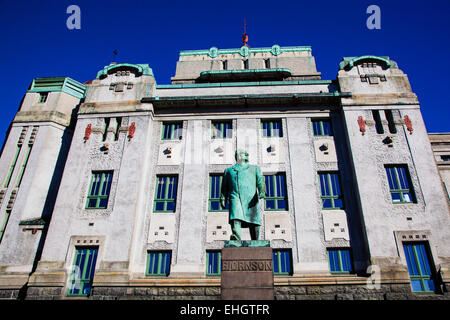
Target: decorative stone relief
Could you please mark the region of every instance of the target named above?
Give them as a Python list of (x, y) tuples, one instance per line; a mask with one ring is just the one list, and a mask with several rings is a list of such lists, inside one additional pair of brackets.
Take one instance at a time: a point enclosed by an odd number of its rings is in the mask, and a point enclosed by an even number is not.
[(399, 245), (403, 241), (407, 242), (416, 241), (426, 241), (430, 240), (431, 236), (431, 232), (428, 230), (410, 230), (406, 231), (396, 231), (394, 232), (396, 239)]
[(160, 144), (158, 158), (158, 165), (177, 165), (181, 164), (182, 152), (182, 148), (183, 146), (180, 141), (172, 141), (170, 142), (165, 142)]
[(7, 189), (5, 188), (6, 189), (1, 189), (0, 192), (0, 205), (1, 205), (5, 196)]
[(210, 153), (209, 151), (210, 164), (230, 164), (234, 163), (234, 145), (232, 141), (228, 141), (229, 139), (212, 139), (210, 145)]
[(271, 53), (276, 56), (280, 54), (281, 52), (281, 48), (280, 46), (275, 44), (276, 45), (273, 45), (271, 49)]
[(404, 118), (404, 122), (406, 126), (408, 131), (409, 131), (411, 135), (412, 134), (414, 129), (413, 130), (412, 122), (407, 114), (406, 116), (405, 114)]
[(360, 133), (361, 131), (362, 135), (364, 135), (366, 131), (366, 126), (365, 128), (366, 122), (363, 118), (362, 116), (358, 116), (358, 124), (360, 128)]
[(288, 213), (267, 213), (264, 215), (265, 227), (265, 240), (277, 240), (292, 241), (292, 236), (291, 229), (290, 218)]
[(84, 142), (85, 142), (89, 139), (92, 132), (92, 126), (93, 125), (89, 124), (86, 126), (84, 138)]
[(261, 149), (262, 162), (265, 164), (272, 163), (284, 163), (285, 154), (283, 140), (280, 138), (263, 138), (260, 143)]
[(126, 89), (129, 90), (133, 88), (133, 83), (131, 82), (114, 82), (116, 83), (111, 83), (109, 87), (109, 90), (114, 90), (114, 92), (123, 92), (126, 85)]
[(386, 76), (383, 74), (377, 73), (382, 71), (381, 66), (377, 65), (377, 63), (363, 63), (357, 66), (358, 67), (358, 71), (360, 75), (361, 82), (367, 82), (370, 84), (378, 84), (380, 80), (381, 81), (386, 81)]
[(218, 53), (218, 48), (216, 47), (211, 47), (208, 54), (211, 58), (213, 58), (217, 57)]
[(241, 50), (239, 51), (241, 56), (245, 57), (249, 55), (249, 48), (247, 46), (243, 46), (239, 49)]
[(128, 129), (128, 136), (129, 142), (133, 137), (136, 129), (135, 122), (132, 122)]
[(229, 240), (231, 235), (231, 228), (228, 222), (228, 212), (214, 212), (216, 213), (211, 213), (207, 215), (206, 241), (208, 243), (215, 241), (220, 241)]
[(316, 162), (337, 162), (337, 158), (335, 146), (333, 138), (324, 138), (320, 139), (314, 140), (314, 147), (316, 158)]
[(158, 241), (164, 241), (168, 243), (174, 243), (175, 235), (175, 214), (152, 214), (151, 219), (148, 237), (148, 243), (152, 243)]
[(325, 241), (330, 241), (334, 239), (340, 239), (350, 240), (348, 230), (347, 219), (345, 211), (341, 210), (329, 210), (327, 211), (322, 211), (323, 222), (324, 228)]

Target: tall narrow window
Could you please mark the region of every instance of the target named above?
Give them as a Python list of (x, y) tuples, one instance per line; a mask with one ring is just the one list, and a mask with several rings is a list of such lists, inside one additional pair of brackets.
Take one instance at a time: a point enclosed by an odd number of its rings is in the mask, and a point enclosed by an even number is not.
[(375, 122), (375, 128), (377, 133), (379, 134), (383, 134), (384, 132), (383, 126), (381, 120), (379, 112), (379, 110), (372, 110), (373, 117)]
[(228, 68), (228, 61), (227, 60), (223, 60), (222, 63), (222, 68), (223, 70), (227, 70)]
[(18, 188), (20, 185), (27, 165), (32, 148), (32, 146), (33, 145), (29, 144), (26, 151), (25, 158), (21, 167), (19, 173), (16, 186)]
[(261, 120), (261, 124), (262, 134), (263, 137), (283, 137), (282, 124), (281, 120)]
[(177, 185), (178, 177), (176, 176), (158, 176), (156, 186), (154, 204), (154, 212), (175, 212), (176, 206)]
[(110, 122), (110, 118), (105, 118), (105, 123), (102, 139), (102, 141), (105, 141), (107, 137), (108, 130)]
[(220, 194), (223, 176), (221, 175), (210, 175), (209, 180), (209, 211), (228, 211), (229, 207), (229, 203), (227, 201), (226, 208), (224, 209), (222, 208), (220, 204)]
[(3, 221), (1, 221), (0, 230), (0, 243), (1, 243), (4, 233), (5, 230), (8, 223), (8, 221), (10, 216), (11, 210), (6, 210), (5, 215), (3, 219)]
[(149, 276), (168, 276), (170, 272), (171, 256), (171, 251), (149, 251), (147, 256), (147, 260), (146, 275)]
[(313, 134), (315, 136), (332, 136), (331, 123), (329, 119), (325, 120), (312, 120)]
[(342, 191), (341, 190), (340, 178), (338, 172), (326, 172), (322, 173), (318, 173), (319, 177), (321, 196), (322, 206), (323, 209), (341, 209), (344, 207)]
[(211, 124), (211, 138), (214, 139), (220, 139), (231, 138), (232, 136), (232, 122), (230, 121), (212, 121)]
[(102, 171), (100, 172), (92, 172), (91, 181), (86, 204), (86, 209), (105, 209), (107, 208), (109, 196), (111, 188), (113, 173), (112, 171)]
[(40, 92), (39, 95), (39, 103), (45, 103), (47, 100), (48, 96), (48, 92)]
[(244, 69), (249, 69), (249, 60), (247, 59), (245, 60), (243, 60)]
[(270, 59), (268, 58), (264, 60), (265, 66), (266, 69), (270, 69), (271, 65), (270, 67)]
[(352, 266), (350, 250), (348, 249), (328, 249), (327, 252), (329, 262), (330, 272), (333, 273), (348, 273), (352, 272)]
[(289, 249), (274, 249), (272, 253), (273, 253), (273, 273), (277, 275), (287, 275), (292, 274), (291, 257), (291, 250)]
[(117, 141), (119, 137), (119, 130), (121, 126), (122, 121), (122, 117), (117, 117), (116, 120), (116, 127), (114, 140)]
[(412, 290), (415, 292), (435, 292), (436, 289), (434, 279), (434, 269), (432, 263), (431, 255), (427, 243), (423, 242), (416, 242), (412, 243), (404, 243), (403, 246), (407, 263), (409, 273), (411, 278)]
[(92, 289), (92, 285), (94, 276), (96, 263), (98, 252), (98, 247), (77, 247), (76, 249), (74, 261), (72, 271), (70, 278), (68, 293), (69, 296), (86, 296), (90, 294)]
[(9, 185), (14, 169), (16, 165), (17, 161), (22, 145), (23, 144), (18, 144), (17, 147), (16, 152), (14, 156), (13, 160), (9, 168), (7, 176), (4, 184), (4, 188), (7, 188)]
[(393, 203), (410, 203), (416, 201), (414, 192), (412, 187), (411, 180), (408, 170), (407, 165), (386, 165), (385, 169), (387, 176), (391, 195)]
[(265, 204), (265, 210), (270, 211), (284, 210), (288, 210), (288, 205), (286, 189), (285, 174), (283, 173), (279, 173), (272, 175), (264, 175), (266, 188), (266, 195), (264, 200)]
[(212, 276), (213, 275), (220, 275), (221, 273), (221, 251), (215, 250), (208, 251), (206, 253), (206, 275)]
[(162, 135), (161, 139), (164, 140), (181, 140), (182, 138), (182, 126), (183, 126), (182, 122), (175, 122), (173, 123), (163, 123), (162, 128)]
[(385, 116), (388, 122), (388, 126), (389, 132), (393, 134), (397, 133), (396, 127), (394, 121), (393, 114), (392, 110), (385, 110)]

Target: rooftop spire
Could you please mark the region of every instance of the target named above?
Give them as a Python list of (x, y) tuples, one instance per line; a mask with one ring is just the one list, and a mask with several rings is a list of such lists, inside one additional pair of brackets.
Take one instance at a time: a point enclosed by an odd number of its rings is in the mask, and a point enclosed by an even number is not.
[(247, 45), (248, 40), (248, 36), (246, 32), (246, 21), (244, 18), (244, 33), (242, 37), (243, 45), (243, 46), (247, 46), (248, 48), (248, 43)]

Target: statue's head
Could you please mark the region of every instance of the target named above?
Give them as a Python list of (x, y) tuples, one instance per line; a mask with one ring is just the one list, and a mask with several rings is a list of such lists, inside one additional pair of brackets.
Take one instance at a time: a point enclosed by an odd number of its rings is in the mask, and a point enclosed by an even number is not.
[(237, 163), (247, 163), (248, 161), (248, 154), (245, 150), (239, 149), (235, 151), (235, 158)]

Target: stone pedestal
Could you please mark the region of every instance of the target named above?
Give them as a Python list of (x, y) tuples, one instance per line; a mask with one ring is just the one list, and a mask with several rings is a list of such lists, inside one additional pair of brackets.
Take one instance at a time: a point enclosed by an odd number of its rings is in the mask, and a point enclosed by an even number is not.
[(221, 296), (222, 300), (274, 300), (274, 286), (272, 262), (272, 251), (269, 241), (227, 241), (222, 251)]

